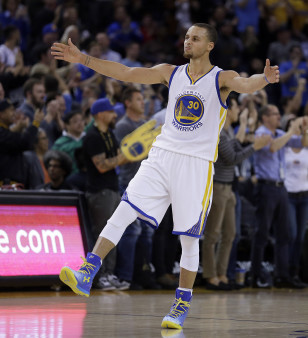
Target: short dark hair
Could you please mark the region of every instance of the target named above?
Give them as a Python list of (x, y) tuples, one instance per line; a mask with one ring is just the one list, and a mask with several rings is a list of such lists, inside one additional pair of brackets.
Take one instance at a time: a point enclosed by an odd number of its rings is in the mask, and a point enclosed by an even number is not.
[(61, 167), (65, 172), (65, 177), (69, 175), (71, 173), (72, 167), (72, 161), (69, 155), (61, 151), (52, 149), (52, 150), (47, 151), (43, 158), (43, 160), (44, 164), (47, 170), (49, 166), (49, 162), (52, 160), (56, 160), (59, 161)]
[(39, 79), (35, 78), (31, 78), (29, 79), (24, 83), (23, 88), (23, 94), (26, 98), (26, 96), (28, 92), (32, 93), (33, 89), (33, 87), (37, 84), (43, 84), (43, 82)]
[(215, 44), (217, 42), (218, 36), (217, 32), (214, 26), (204, 23), (196, 23), (192, 25), (200, 28), (204, 28), (207, 32), (207, 33), (209, 40)]
[(270, 105), (264, 105), (266, 106), (262, 106), (259, 110), (258, 113), (258, 117), (259, 121), (263, 122), (263, 116), (265, 115), (269, 115), (270, 111)]
[(72, 111), (64, 115), (62, 119), (65, 124), (69, 124), (71, 119), (76, 115), (78, 114), (82, 115), (82, 112), (78, 110), (73, 110), (75, 111)]
[(20, 31), (19, 30), (16, 26), (12, 25), (10, 25), (6, 26), (3, 30), (3, 36), (5, 41), (9, 40), (16, 31)]
[(122, 103), (123, 101), (124, 105), (126, 100), (131, 101), (133, 94), (137, 92), (137, 93), (141, 93), (142, 92), (138, 89), (134, 87), (129, 87), (124, 90), (122, 98)]

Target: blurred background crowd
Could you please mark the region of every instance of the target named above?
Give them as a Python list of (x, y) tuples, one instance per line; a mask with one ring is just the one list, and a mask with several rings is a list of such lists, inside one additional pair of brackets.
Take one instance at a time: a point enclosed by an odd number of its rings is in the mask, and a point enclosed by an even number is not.
[[(280, 83), (268, 86), (255, 93), (230, 96), (228, 117), (218, 150), (218, 161), (215, 165), (213, 205), (208, 225), (200, 245), (201, 257), (198, 284), (212, 290), (235, 290), (245, 285), (260, 288), (273, 286), (303, 288), (308, 280), (308, 245), (307, 234), (308, 210), (308, 152), (304, 140), (307, 135), (308, 98), (308, 0), (229, 0), (225, 1), (177, 0), (43, 0), (1, 0), (0, 20), (0, 189), (77, 190), (85, 194), (90, 212), (92, 233), (94, 239), (116, 207), (129, 181), (139, 168), (140, 163), (125, 163), (117, 168), (101, 169), (94, 158), (104, 152), (109, 159), (118, 155), (118, 146), (123, 137), (150, 119), (155, 118), (158, 124), (163, 124), (169, 90), (162, 85), (134, 85), (107, 78), (80, 64), (70, 64), (52, 59), (49, 47), (56, 41), (67, 43), (68, 37), (81, 50), (90, 56), (121, 63), (130, 67), (150, 67), (159, 63), (184, 64), (189, 61), (182, 57), (185, 32), (195, 22), (205, 22), (215, 26), (220, 37), (210, 57), (212, 63), (226, 70), (231, 69), (246, 77), (263, 72), (266, 58), (280, 67)], [(102, 270), (95, 283), (98, 288), (108, 290), (173, 288), (177, 286), (178, 260), (180, 253), (178, 238), (172, 235), (172, 211), (170, 206), (159, 229), (155, 232), (149, 227), (137, 221), (128, 228), (115, 251), (109, 254)], [(257, 137), (265, 127), (273, 138), (285, 137), (284, 143), (270, 150)], [(270, 197), (273, 205), (260, 203)]]

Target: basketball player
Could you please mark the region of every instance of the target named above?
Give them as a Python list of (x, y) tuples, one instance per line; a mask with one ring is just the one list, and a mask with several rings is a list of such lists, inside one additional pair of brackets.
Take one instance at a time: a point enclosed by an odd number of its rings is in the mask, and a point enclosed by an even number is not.
[(173, 210), (174, 224), (173, 233), (180, 235), (182, 249), (180, 278), (174, 303), (169, 313), (164, 317), (161, 327), (181, 329), (191, 304), (193, 286), (199, 263), (199, 239), (202, 235), (211, 204), (213, 184), (213, 164), (216, 160), (220, 132), (225, 122), (227, 107), (226, 99), (231, 91), (242, 93), (252, 93), (271, 83), (279, 82), (279, 73), (278, 66), (271, 67), (267, 58), (263, 74), (254, 75), (248, 78), (242, 78), (234, 71), (224, 71), (210, 63), (209, 57), (217, 38), (217, 31), (209, 24), (199, 23), (191, 26), (186, 33), (184, 45), (184, 56), (190, 60), (189, 64), (178, 66), (162, 64), (149, 68), (129, 68), (121, 64), (94, 58), (80, 52), (69, 38), (68, 45), (56, 43), (52, 46), (52, 54), (56, 59), (83, 64), (103, 75), (127, 82), (147, 84), (164, 84), (169, 87), (169, 98), (165, 123), (150, 152), (147, 160), (143, 161), (139, 170), (128, 186), (118, 207), (99, 236), (92, 252), (88, 253), (84, 263), (77, 272), (66, 266), (61, 270), (60, 277), (75, 293), (88, 296), (93, 279), (100, 267), (101, 261), (118, 242), (127, 226), (138, 218), (157, 228), (171, 202)]

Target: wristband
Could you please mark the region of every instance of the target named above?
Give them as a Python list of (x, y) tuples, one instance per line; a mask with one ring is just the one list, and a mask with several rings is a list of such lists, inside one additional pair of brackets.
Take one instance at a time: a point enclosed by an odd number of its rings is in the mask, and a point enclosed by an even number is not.
[(267, 78), (265, 74), (264, 73), (264, 78), (267, 83), (270, 84), (270, 83)]

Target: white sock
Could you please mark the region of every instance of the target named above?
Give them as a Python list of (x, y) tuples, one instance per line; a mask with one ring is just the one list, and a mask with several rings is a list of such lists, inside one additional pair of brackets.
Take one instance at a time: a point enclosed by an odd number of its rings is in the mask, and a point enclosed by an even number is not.
[(178, 287), (178, 290), (189, 292), (188, 291), (191, 293), (192, 296), (193, 289), (190, 289)]

